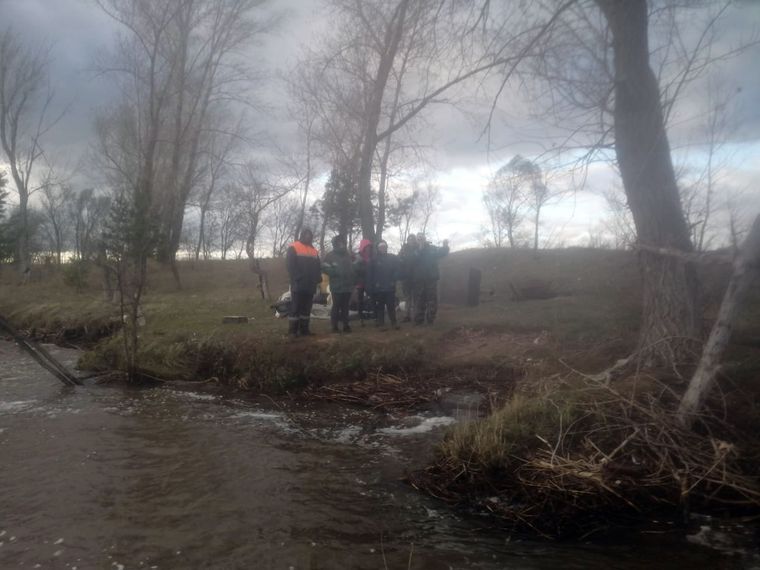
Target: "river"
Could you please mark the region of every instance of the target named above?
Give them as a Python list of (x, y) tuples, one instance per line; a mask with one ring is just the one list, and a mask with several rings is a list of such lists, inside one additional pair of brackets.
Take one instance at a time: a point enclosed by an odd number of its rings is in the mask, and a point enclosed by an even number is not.
[[(389, 416), (337, 406), (283, 404), (246, 398), (199, 385), (170, 385), (141, 390), (93, 383), (72, 389), (63, 386), (5, 341), (0, 345), (0, 568), (102, 569), (237, 568), (288, 569), (428, 569), (471, 568), (494, 569), (760, 568), (758, 551), (746, 546), (752, 531), (735, 525), (726, 531), (708, 523), (691, 531), (639, 533), (628, 539), (601, 543), (553, 543), (512, 539), (490, 525), (487, 518), (459, 514), (405, 486), (400, 480), (407, 469), (423, 465), (433, 443), (453, 419), (439, 410), (409, 417)], [(60, 359), (73, 366), (77, 352), (51, 347)]]

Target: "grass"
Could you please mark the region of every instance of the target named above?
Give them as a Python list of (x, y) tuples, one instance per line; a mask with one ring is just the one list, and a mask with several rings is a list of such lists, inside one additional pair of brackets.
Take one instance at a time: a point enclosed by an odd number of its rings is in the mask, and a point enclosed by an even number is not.
[[(437, 326), (380, 333), (371, 328), (359, 329), (351, 336), (332, 337), (327, 321), (312, 321), (317, 338), (292, 344), (284, 336), (287, 322), (275, 319), (269, 301), (262, 300), (257, 278), (245, 260), (179, 262), (182, 289), (177, 289), (170, 271), (156, 264), (151, 265), (143, 308), (146, 324), (141, 330), (141, 360), (144, 371), (162, 378), (204, 379), (217, 378), (220, 382), (260, 389), (264, 378), (273, 378), (272, 385), (283, 386), (356, 379), (371, 371), (453, 370), (487, 375), (489, 369), (520, 369), (529, 380), (548, 376), (562, 369), (558, 357), (570, 366), (592, 372), (627, 354), (634, 345), (640, 307), (635, 259), (632, 253), (575, 249), (538, 252), (489, 249), (458, 252), (442, 261), (441, 304)], [(98, 369), (120, 367), (123, 361), (118, 336), (107, 337), (121, 321), (117, 306), (103, 302), (98, 271), (91, 267), (80, 290), (66, 285), (65, 272), (49, 266), (35, 269), (31, 284), (17, 286), (17, 276), (7, 267), (0, 274), (0, 312), (17, 325), (40, 335), (55, 333), (52, 338), (88, 347), (81, 365)], [(545, 284), (557, 293), (555, 298), (514, 302), (512, 288), (536, 282)], [(465, 283), (472, 267), (482, 272), (482, 304), (474, 308), (464, 307)], [(283, 260), (263, 260), (273, 296), (288, 288)], [(244, 315), (250, 318), (249, 324), (221, 324), (224, 315)], [(747, 316), (740, 335), (753, 339), (754, 314)], [(720, 282), (720, 272), (711, 273), (713, 281)]]
[[(482, 420), (456, 426), (448, 433), (420, 487), (455, 503), (465, 497), (485, 509), (505, 516), (510, 497), (529, 506), (521, 516), (533, 516), (531, 488), (517, 489), (528, 480), (538, 485), (540, 499), (558, 507), (544, 532), (562, 534), (555, 522), (573, 519), (575, 506), (585, 504), (614, 504), (616, 492), (608, 492), (604, 466), (589, 439), (611, 454), (620, 443), (608, 425), (626, 425), (630, 436), (638, 425), (626, 411), (612, 419), (596, 411), (601, 403), (611, 403), (615, 411), (638, 398), (683, 390), (683, 381), (665, 387), (657, 378), (628, 378), (614, 388), (624, 395), (610, 399), (598, 392), (590, 394), (577, 380), (585, 373), (595, 373), (633, 352), (636, 342), (640, 309), (638, 272), (632, 253), (570, 249), (558, 251), (473, 250), (452, 254), (442, 262), (441, 303), (436, 326), (384, 332), (355, 326), (353, 335), (330, 335), (328, 321), (312, 321), (317, 337), (292, 341), (285, 336), (287, 322), (273, 318), (270, 302), (262, 300), (256, 276), (244, 261), (180, 262), (182, 289), (177, 289), (170, 271), (151, 264), (143, 308), (146, 323), (140, 332), (142, 368), (147, 374), (166, 379), (213, 380), (224, 385), (273, 394), (339, 382), (360, 384), (383, 375), (424, 386), (477, 387), (496, 395), (494, 402), (504, 402)], [(92, 270), (80, 291), (66, 285), (63, 272), (39, 267), (32, 283), (20, 287), (8, 269), (0, 275), (0, 313), (22, 328), (88, 347), (79, 365), (92, 369), (113, 369), (123, 367), (121, 336), (112, 334), (121, 321), (117, 306), (102, 302), (97, 273)], [(713, 437), (740, 442), (754, 441), (760, 404), (760, 290), (756, 290), (742, 312), (712, 409), (719, 421), (711, 426)], [(725, 266), (702, 267), (706, 326), (717, 311), (727, 274)], [(283, 260), (264, 260), (271, 291), (276, 296), (288, 287)], [(472, 268), (482, 271), (482, 304), (465, 308), (466, 278)], [(514, 301), (512, 293), (537, 285), (555, 292), (554, 298)], [(691, 435), (679, 434), (702, 460), (712, 461), (712, 439), (690, 440)], [(736, 462), (751, 470), (760, 464), (760, 450), (756, 458), (747, 452), (728, 466), (736, 472)], [(221, 324), (224, 315), (248, 315), (248, 324)], [(677, 488), (671, 478), (662, 489), (646, 492), (659, 498)], [(576, 482), (569, 504), (560, 490), (567, 480)], [(668, 447), (651, 461), (674, 461)], [(638, 441), (638, 454), (650, 452), (649, 441)], [(580, 437), (574, 439), (566, 427), (575, 421)], [(657, 408), (656, 413), (667, 423), (668, 409)], [(562, 433), (559, 455), (551, 449)], [(631, 486), (631, 501), (638, 500), (636, 484)]]

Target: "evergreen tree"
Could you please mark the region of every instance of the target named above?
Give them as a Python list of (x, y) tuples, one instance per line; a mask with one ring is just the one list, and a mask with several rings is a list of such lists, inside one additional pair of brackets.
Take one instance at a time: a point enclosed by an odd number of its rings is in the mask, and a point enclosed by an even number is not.
[(348, 236), (352, 236), (360, 224), (357, 188), (354, 177), (347, 169), (334, 167), (331, 171), (330, 177), (326, 183), (321, 205), (326, 227), (333, 232)]

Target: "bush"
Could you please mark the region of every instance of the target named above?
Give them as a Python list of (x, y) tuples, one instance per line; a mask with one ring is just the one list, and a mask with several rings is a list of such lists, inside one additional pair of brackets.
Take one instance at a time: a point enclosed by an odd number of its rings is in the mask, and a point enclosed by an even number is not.
[(64, 265), (62, 271), (64, 284), (69, 287), (75, 288), (77, 291), (81, 291), (86, 285), (90, 269), (88, 262), (81, 260), (76, 260)]

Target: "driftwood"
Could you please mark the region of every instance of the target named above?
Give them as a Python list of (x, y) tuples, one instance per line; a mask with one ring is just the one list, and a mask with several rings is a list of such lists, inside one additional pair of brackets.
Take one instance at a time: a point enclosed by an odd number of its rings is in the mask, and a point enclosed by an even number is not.
[(0, 330), (6, 331), (24, 351), (28, 353), (34, 360), (63, 383), (70, 386), (81, 385), (81, 381), (77, 378), (64, 366), (53, 357), (46, 349), (36, 342), (30, 339), (26, 338), (18, 331), (4, 318), (0, 315)]
[(573, 392), (573, 406), (566, 408), (568, 393), (547, 394), (545, 401), (547, 409), (558, 409), (555, 421), (526, 432), (510, 451), (502, 455), (478, 454), (478, 441), (489, 441), (488, 431), (459, 432), (462, 444), (451, 446), (429, 468), (409, 474), (407, 481), (415, 487), (449, 503), (491, 512), (514, 529), (550, 537), (579, 536), (614, 525), (625, 519), (640, 520), (653, 511), (679, 518), (693, 508), (722, 512), (728, 509), (753, 513), (760, 512), (760, 484), (753, 468), (747, 466), (746, 450), (729, 426), (716, 417), (708, 418), (716, 434), (701, 434), (681, 424), (676, 417), (674, 405), (664, 403), (661, 391), (669, 389), (657, 383), (652, 390), (640, 392), (623, 391), (592, 381)]
[(222, 324), (243, 324), (248, 323), (248, 317), (244, 316), (222, 316)]
[(357, 405), (379, 410), (400, 409), (408, 409), (428, 402), (435, 399), (435, 393), (432, 388), (416, 379), (379, 372), (365, 380), (356, 382), (340, 384), (329, 384), (307, 389), (304, 393), (308, 398)]
[(757, 276), (760, 263), (760, 215), (755, 220), (749, 233), (734, 263), (734, 268), (715, 323), (703, 351), (699, 365), (680, 404), (678, 412), (679, 419), (686, 425), (691, 423), (703, 404), (719, 373), (722, 356), (730, 340), (738, 310), (753, 281)]

